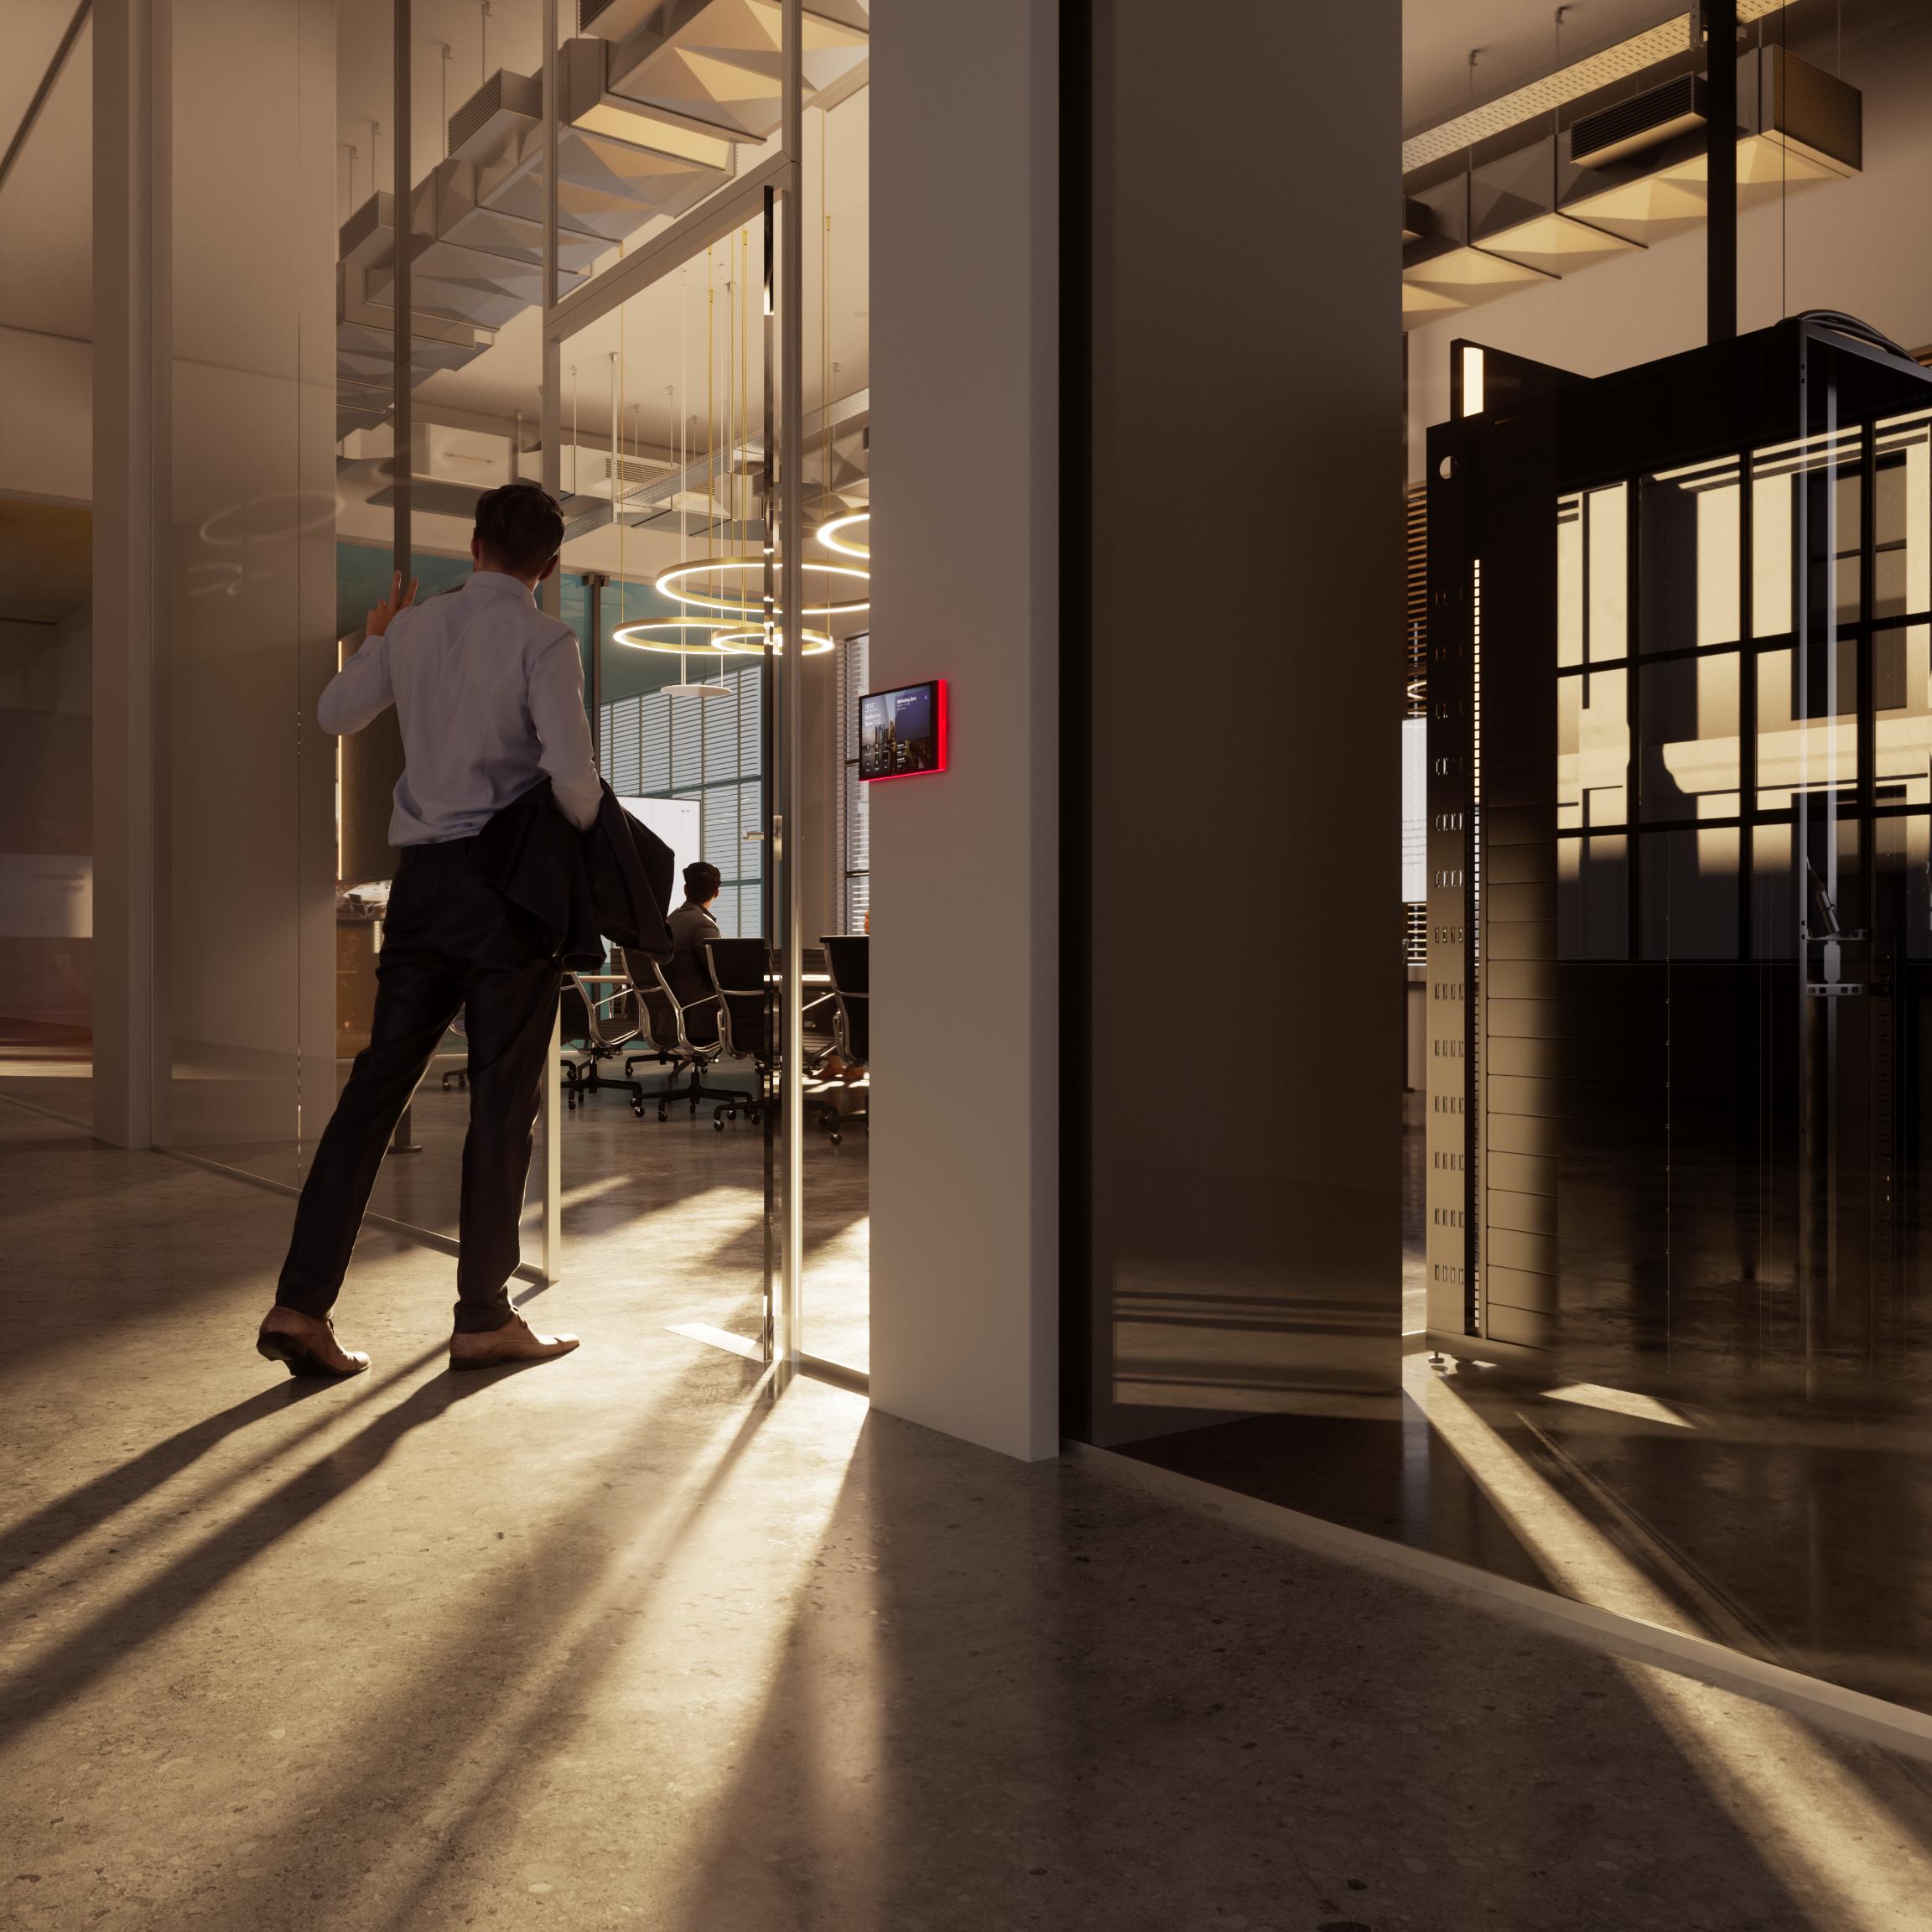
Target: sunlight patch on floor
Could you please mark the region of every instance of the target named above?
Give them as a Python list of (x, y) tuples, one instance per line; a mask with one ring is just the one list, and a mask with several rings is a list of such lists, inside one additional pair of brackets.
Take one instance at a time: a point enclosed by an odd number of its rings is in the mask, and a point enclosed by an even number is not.
[(1681, 1428), (1690, 1428), (1693, 1425), (1663, 1402), (1641, 1393), (1591, 1384), (1573, 1384), (1543, 1391), (1544, 1397)]
[[(1659, 1669), (1625, 1664), (1624, 1674), (1742, 1832), (1800, 1901), (1826, 1914), (1818, 1920), (1848, 1932), (1889, 1932), (1914, 1922), (1932, 1881), (1932, 1857), (1875, 1794), (1805, 1727), (1782, 1711)], [(1577, 1600), (1671, 1629), (1685, 1630), (1687, 1620), (1665, 1592), (1507, 1443), (1456, 1388), (1454, 1376), (1437, 1375), (1418, 1354), (1404, 1364), (1405, 1391), (1556, 1587)]]

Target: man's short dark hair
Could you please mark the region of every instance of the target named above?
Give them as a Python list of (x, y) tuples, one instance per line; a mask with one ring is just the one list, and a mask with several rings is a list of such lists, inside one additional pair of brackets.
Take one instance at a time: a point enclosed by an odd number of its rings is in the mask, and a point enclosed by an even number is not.
[(696, 903), (703, 903), (715, 896), (721, 888), (721, 873), (715, 865), (702, 860), (691, 863), (684, 868), (683, 877), (688, 901)]
[(538, 483), (525, 478), (485, 492), (478, 501), (474, 532), (485, 558), (515, 574), (534, 576), (562, 548), (564, 522), (557, 501)]

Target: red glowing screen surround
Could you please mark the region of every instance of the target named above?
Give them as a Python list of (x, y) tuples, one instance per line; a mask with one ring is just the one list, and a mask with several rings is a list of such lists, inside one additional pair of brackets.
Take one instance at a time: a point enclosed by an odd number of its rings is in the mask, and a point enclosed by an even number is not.
[(943, 773), (948, 762), (947, 681), (940, 679), (861, 696), (860, 778), (867, 782)]

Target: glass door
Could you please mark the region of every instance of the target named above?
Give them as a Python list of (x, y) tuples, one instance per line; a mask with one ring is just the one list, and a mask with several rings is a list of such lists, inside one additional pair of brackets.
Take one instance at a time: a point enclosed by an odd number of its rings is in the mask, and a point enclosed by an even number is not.
[[(626, 810), (670, 848), (672, 951), (654, 955), (613, 947), (600, 970), (567, 984), (561, 1028), (561, 1206), (572, 1270), (631, 1282), (653, 1324), (767, 1363), (774, 1358), (782, 1258), (772, 1234), (783, 1182), (780, 1036), (783, 917), (776, 787), (782, 652), (767, 648), (778, 569), (768, 536), (776, 487), (771, 418), (772, 321), (766, 313), (769, 216), (762, 192), (689, 253), (662, 250), (558, 344), (558, 492), (567, 523), (558, 604), (582, 640), (600, 770)], [(626, 267), (615, 249), (605, 274)]]

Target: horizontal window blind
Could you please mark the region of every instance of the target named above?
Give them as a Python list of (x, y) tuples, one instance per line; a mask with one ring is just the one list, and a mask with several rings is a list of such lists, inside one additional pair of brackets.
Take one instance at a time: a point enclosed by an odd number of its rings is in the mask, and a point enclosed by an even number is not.
[(700, 805), (700, 855), (718, 868), (723, 882), (714, 914), (724, 937), (762, 937), (762, 842), (745, 835), (762, 831), (762, 667), (756, 664), (719, 678), (730, 695), (708, 698), (660, 692), (616, 701), (604, 707), (599, 725), (603, 770), (614, 791), (623, 796), (695, 798)]

